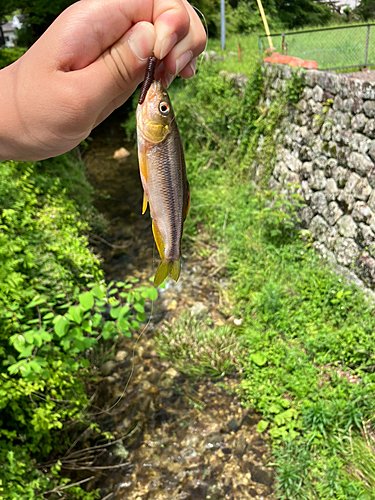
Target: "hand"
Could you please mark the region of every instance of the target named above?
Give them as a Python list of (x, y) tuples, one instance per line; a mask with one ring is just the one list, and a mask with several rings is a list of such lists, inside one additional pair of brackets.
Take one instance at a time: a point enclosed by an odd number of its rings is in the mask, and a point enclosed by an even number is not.
[(0, 107), (1, 111), (0, 136), (0, 159), (37, 160), (61, 154), (73, 148), (89, 135), (91, 130), (128, 99), (143, 79), (148, 56), (153, 52), (158, 59), (163, 59), (163, 63), (159, 66), (157, 75), (167, 87), (177, 73), (187, 79), (195, 74), (196, 58), (205, 47), (206, 39), (203, 27), (195, 11), (186, 0), (81, 0), (72, 5), (62, 13), (35, 44), (15, 63), (0, 71)]

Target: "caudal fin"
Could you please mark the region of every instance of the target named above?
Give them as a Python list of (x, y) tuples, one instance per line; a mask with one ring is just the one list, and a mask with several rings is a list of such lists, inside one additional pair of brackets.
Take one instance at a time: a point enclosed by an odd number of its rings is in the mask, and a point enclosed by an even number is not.
[(163, 283), (169, 274), (175, 281), (178, 281), (180, 275), (181, 263), (181, 258), (177, 259), (179, 260), (173, 262), (169, 262), (163, 259), (158, 268), (154, 278), (154, 286), (156, 287)]

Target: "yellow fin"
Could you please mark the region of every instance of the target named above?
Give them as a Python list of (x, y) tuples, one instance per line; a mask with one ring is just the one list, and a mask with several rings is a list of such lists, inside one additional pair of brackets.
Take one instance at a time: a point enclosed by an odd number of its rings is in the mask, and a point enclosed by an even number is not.
[(176, 281), (178, 281), (180, 275), (181, 265), (181, 257), (177, 261), (173, 262), (169, 262), (163, 259), (158, 268), (154, 278), (154, 286), (156, 287), (163, 283), (163, 282), (169, 275)]
[(164, 243), (161, 235), (154, 221), (152, 221), (152, 228), (154, 237), (158, 250), (160, 256), (163, 261), (164, 258)]
[(143, 202), (142, 211), (142, 216), (146, 211), (147, 209), (148, 199), (145, 193), (144, 192)]
[(163, 259), (158, 268), (154, 278), (154, 286), (157, 287), (167, 278), (169, 269), (169, 263)]
[(175, 281), (177, 282), (179, 278), (181, 269), (181, 258), (178, 259), (178, 260), (172, 263), (170, 263), (169, 273), (174, 280)]

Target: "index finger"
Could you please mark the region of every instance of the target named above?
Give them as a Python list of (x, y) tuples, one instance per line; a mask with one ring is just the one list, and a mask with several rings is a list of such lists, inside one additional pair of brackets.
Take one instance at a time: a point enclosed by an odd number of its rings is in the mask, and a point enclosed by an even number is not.
[(115, 43), (135, 24), (142, 21), (146, 21), (155, 24), (156, 40), (154, 51), (157, 58), (163, 58), (179, 40), (183, 38), (189, 30), (190, 18), (182, 0), (82, 0), (69, 6), (53, 23), (54, 31), (47, 30), (41, 39), (36, 42), (39, 46), (44, 43), (49, 50), (44, 53), (52, 53), (51, 63), (56, 69), (65, 71), (78, 70), (86, 67), (93, 62), (104, 52)]

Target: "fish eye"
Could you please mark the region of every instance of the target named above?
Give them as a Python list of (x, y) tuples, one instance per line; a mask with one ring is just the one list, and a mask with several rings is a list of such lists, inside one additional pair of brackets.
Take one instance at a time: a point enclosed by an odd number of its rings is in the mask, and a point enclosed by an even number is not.
[(166, 102), (162, 101), (159, 105), (159, 109), (160, 113), (164, 116), (166, 116), (168, 115), (170, 111), (170, 107), (169, 106)]

